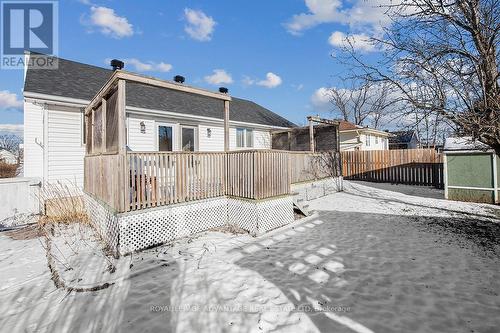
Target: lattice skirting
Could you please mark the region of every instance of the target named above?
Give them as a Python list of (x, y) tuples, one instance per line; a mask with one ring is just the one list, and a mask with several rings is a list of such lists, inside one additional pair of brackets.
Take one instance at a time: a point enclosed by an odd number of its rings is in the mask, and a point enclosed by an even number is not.
[(119, 214), (114, 214), (108, 206), (91, 196), (85, 193), (86, 207), (93, 225), (101, 237), (113, 251), (123, 255), (131, 252), (146, 248), (227, 224), (234, 224), (254, 235), (258, 235), (294, 221), (292, 196), (281, 197), (258, 201), (224, 197), (220, 197), (173, 205), (145, 209), (137, 211)]
[(138, 211), (126, 213), (118, 215), (120, 236), (120, 240), (119, 249), (121, 254), (127, 253), (187, 236), (212, 228), (224, 225), (226, 223), (227, 209), (227, 201), (225, 197), (209, 199), (186, 203), (146, 209)]
[(86, 209), (89, 216), (90, 222), (101, 238), (108, 246), (111, 251), (116, 254), (118, 251), (119, 235), (118, 222), (118, 218), (109, 206), (99, 200), (88, 194), (84, 193), (83, 195)]
[(300, 198), (306, 201), (312, 200), (326, 195), (332, 194), (336, 192), (342, 191), (343, 187), (343, 177), (331, 177), (320, 180), (304, 183), (296, 184), (292, 184), (291, 188), (292, 192), (296, 193), (296, 199)]
[(236, 225), (243, 229), (248, 231), (253, 235), (258, 235), (292, 222), (294, 221), (293, 207), (293, 201), (291, 196), (282, 197), (256, 201), (257, 200), (245, 200), (234, 198), (228, 198), (228, 223)]

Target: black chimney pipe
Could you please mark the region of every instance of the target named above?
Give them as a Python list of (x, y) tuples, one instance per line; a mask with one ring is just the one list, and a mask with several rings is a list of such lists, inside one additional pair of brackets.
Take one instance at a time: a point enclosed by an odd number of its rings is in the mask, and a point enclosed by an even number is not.
[(220, 93), (228, 94), (228, 88), (224, 87), (220, 87), (219, 90)]
[(183, 84), (185, 82), (185, 78), (184, 77), (180, 75), (176, 75), (174, 78), (174, 80), (175, 82)]
[(110, 63), (113, 70), (120, 70), (124, 68), (124, 62), (117, 59), (112, 59)]

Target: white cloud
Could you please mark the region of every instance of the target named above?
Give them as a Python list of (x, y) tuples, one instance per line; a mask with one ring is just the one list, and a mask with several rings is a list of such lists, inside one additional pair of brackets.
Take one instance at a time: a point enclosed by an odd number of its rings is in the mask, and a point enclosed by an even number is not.
[(256, 84), (262, 86), (269, 88), (274, 88), (282, 84), (282, 79), (277, 75), (271, 72), (268, 72), (266, 75), (266, 79), (264, 80), (257, 81)]
[(117, 15), (113, 9), (105, 7), (92, 6), (91, 8), (90, 23), (95, 26), (99, 27), (101, 32), (106, 35), (116, 38), (120, 38), (132, 36), (134, 33), (133, 29), (133, 25), (129, 23), (126, 17), (122, 17)]
[(329, 89), (325, 87), (321, 87), (318, 89), (312, 94), (311, 98), (311, 102), (314, 107), (320, 111), (326, 111), (330, 109), (331, 108), (330, 97)]
[(16, 94), (11, 92), (7, 90), (2, 90), (4, 91), (0, 91), (0, 109), (21, 109), (23, 105), (23, 101), (18, 99)]
[(185, 27), (185, 32), (194, 39), (200, 41), (209, 41), (211, 40), (215, 25), (217, 24), (214, 19), (206, 14), (200, 10), (196, 10), (185, 8), (184, 12), (185, 18), (188, 23)]
[(390, 24), (390, 19), (386, 13), (387, 9), (384, 5), (393, 4), (396, 2), (389, 0), (355, 0), (351, 1), (345, 0), (305, 0), (305, 4), (308, 10), (308, 13), (301, 13), (293, 16), (285, 25), (289, 33), (296, 35), (300, 35), (305, 30), (324, 23), (338, 23), (347, 25), (354, 30), (367, 30), (380, 32), (382, 28)]
[(151, 61), (144, 62), (138, 59), (134, 58), (124, 59), (125, 65), (125, 66), (130, 65), (134, 67), (135, 71), (142, 72), (150, 71), (163, 72), (168, 72), (172, 69), (172, 65), (167, 63), (161, 62), (158, 63)]
[(233, 83), (233, 80), (230, 74), (225, 71), (226, 70), (220, 69), (214, 69), (212, 75), (208, 75), (204, 77), (204, 79), (207, 83), (215, 85), (225, 84), (229, 84)]
[(370, 37), (365, 34), (355, 34), (347, 35), (340, 31), (334, 31), (330, 36), (328, 40), (330, 45), (341, 48), (351, 46), (356, 50), (367, 52), (372, 52), (376, 50), (375, 44), (370, 41)]
[(242, 80), (242, 82), (245, 86), (249, 86), (254, 84), (255, 82), (255, 80), (250, 77), (245, 75)]
[(21, 136), (23, 135), (23, 128), (24, 128), (23, 124), (0, 124), (0, 133), (9, 134), (15, 134)]

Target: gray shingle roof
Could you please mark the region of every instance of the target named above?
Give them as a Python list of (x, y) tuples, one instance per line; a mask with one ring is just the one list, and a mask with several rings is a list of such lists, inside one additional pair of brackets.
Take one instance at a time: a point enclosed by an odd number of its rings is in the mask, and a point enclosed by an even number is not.
[[(76, 62), (59, 58), (58, 69), (52, 70), (28, 69), (24, 87), (25, 92), (38, 93), (78, 99), (91, 100), (111, 75), (112, 70)], [(187, 114), (223, 119), (223, 101), (205, 96), (135, 83), (127, 83), (127, 105), (137, 107)], [(282, 127), (294, 127), (293, 123), (263, 107), (253, 102), (233, 97), (230, 103), (230, 120)]]

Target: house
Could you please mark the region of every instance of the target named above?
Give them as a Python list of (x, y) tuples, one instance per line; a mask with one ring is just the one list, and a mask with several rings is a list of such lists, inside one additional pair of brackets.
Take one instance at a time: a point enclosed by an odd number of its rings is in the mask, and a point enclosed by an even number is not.
[(0, 149), (0, 161), (1, 161), (7, 164), (16, 164), (18, 163), (18, 159), (17, 158), (14, 154), (9, 151), (4, 149)]
[(340, 141), (340, 150), (343, 151), (366, 150), (388, 150), (388, 138), (392, 135), (387, 132), (354, 124), (350, 122), (342, 120), (339, 125)]
[(389, 139), (389, 149), (415, 149), (420, 147), (420, 142), (418, 132), (414, 130), (409, 130), (407, 131), (395, 131), (391, 132), (392, 135)]
[[(271, 150), (271, 132), (293, 128), (294, 124), (256, 103), (231, 96), (223, 87), (216, 92), (185, 85), (181, 77), (176, 77), (174, 82), (145, 76), (123, 70), (120, 62), (113, 59), (114, 69), (108, 70), (59, 58), (57, 70), (27, 70), (24, 93), (25, 101), (24, 126), (25, 176), (40, 177), (46, 183), (65, 180), (74, 181), (81, 191), (91, 223), (112, 251), (124, 254), (227, 224), (236, 225), (254, 235), (263, 233), (294, 221), (294, 205), (305, 212), (301, 202), (341, 190), (342, 180), (339, 166), (332, 174), (330, 165), (339, 165), (338, 149), (331, 139), (337, 132), (337, 123), (314, 129), (312, 123), (322, 119), (311, 119), (311, 129), (300, 140), (307, 138), (307, 151)], [(336, 154), (314, 153), (314, 141), (319, 136), (327, 139)], [(324, 163), (324, 156), (331, 157)]]
[[(83, 110), (94, 96), (112, 75), (113, 70), (89, 65), (64, 59), (58, 59), (58, 69), (52, 70), (26, 69), (24, 91), (24, 177), (38, 177), (47, 182), (68, 180), (82, 187), (86, 136)], [(211, 92), (178, 83), (171, 82), (185, 90), (164, 89), (137, 83), (132, 83), (127, 86), (126, 143), (128, 150), (145, 152), (160, 151), (224, 151), (223, 101), (212, 97)], [(229, 146), (230, 150), (247, 149), (271, 149), (270, 131), (295, 126), (291, 122), (252, 101), (233, 97), (230, 103)]]
[(444, 172), (445, 198), (450, 200), (465, 201), (487, 203), (500, 203), (500, 158), (490, 146), (474, 140), (470, 137), (451, 137), (446, 139), (443, 152), (444, 154)]

